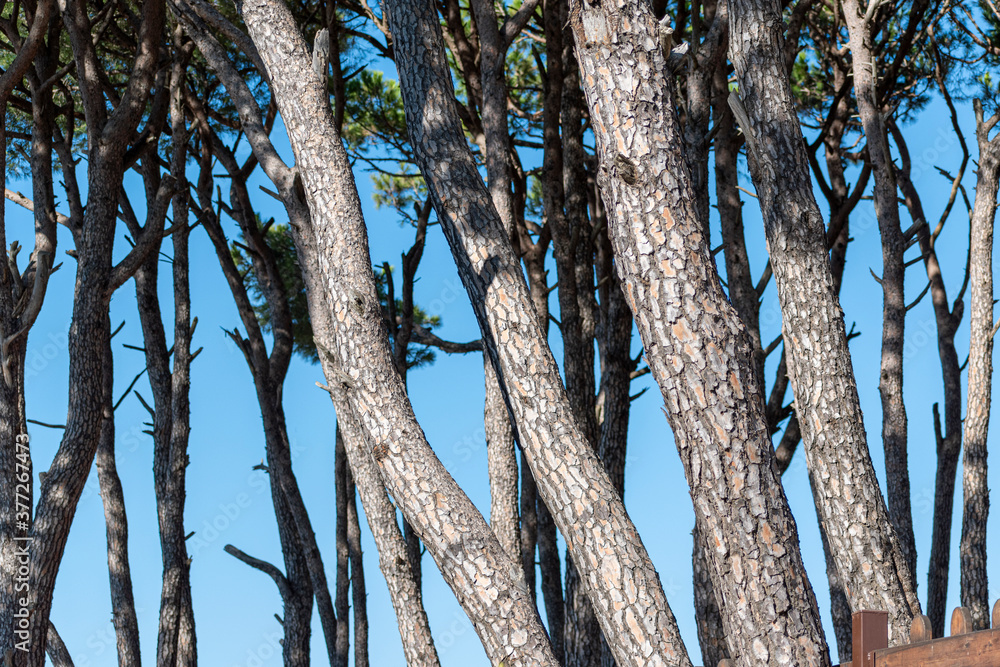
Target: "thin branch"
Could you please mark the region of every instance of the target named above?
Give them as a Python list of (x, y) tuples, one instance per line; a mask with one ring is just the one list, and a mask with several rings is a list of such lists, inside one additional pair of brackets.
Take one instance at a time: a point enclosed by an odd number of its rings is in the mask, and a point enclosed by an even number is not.
[(65, 429), (65, 425), (51, 424), (31, 419), (26, 419), (26, 422), (29, 423), (48, 428), (57, 429)]
[(250, 556), (235, 547), (231, 545), (225, 545), (224, 550), (229, 554), (253, 568), (265, 573), (272, 578), (277, 586), (283, 601), (287, 604), (293, 600), (293, 592), (288, 581), (278, 568), (267, 562)]
[(924, 297), (929, 291), (932, 283), (928, 281), (927, 285), (913, 302), (905, 307), (905, 312), (908, 312), (916, 306)]
[[(33, 201), (21, 193), (5, 188), (5, 198), (22, 207), (34, 213), (34, 205)], [(70, 218), (56, 211), (55, 215), (57, 223), (72, 229)]]

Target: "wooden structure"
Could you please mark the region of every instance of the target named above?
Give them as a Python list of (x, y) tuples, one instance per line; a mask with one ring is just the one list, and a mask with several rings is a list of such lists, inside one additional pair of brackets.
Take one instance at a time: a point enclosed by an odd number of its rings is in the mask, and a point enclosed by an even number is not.
[[(992, 609), (992, 629), (973, 632), (971, 612), (962, 606), (954, 610), (951, 621), (950, 637), (933, 639), (929, 619), (922, 615), (915, 618), (911, 625), (909, 643), (888, 648), (888, 613), (880, 611), (859, 611), (852, 615), (852, 661), (839, 667), (1000, 667), (1000, 599)], [(734, 662), (722, 659), (717, 667), (734, 667)]]
[(932, 637), (929, 619), (925, 616), (915, 617), (911, 625), (909, 643), (889, 648), (887, 640), (887, 615), (883, 612), (864, 611), (853, 614), (853, 661), (840, 667), (900, 667), (909, 666), (932, 667), (1000, 667), (1000, 599), (992, 609), (992, 629), (973, 632), (971, 612), (962, 606), (954, 610), (951, 621), (951, 637), (936, 639)]

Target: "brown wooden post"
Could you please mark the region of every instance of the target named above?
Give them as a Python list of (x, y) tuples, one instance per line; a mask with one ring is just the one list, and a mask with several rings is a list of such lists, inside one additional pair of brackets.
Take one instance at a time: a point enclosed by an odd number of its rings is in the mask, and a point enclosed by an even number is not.
[(852, 614), (852, 667), (874, 667), (874, 663), (872, 653), (876, 650), (888, 647), (888, 612), (880, 611), (863, 610)]
[(995, 604), (994, 604), (992, 612), (992, 629), (1000, 629), (1000, 600), (999, 598)]
[(951, 636), (956, 636), (966, 634), (973, 631), (973, 622), (971, 610), (965, 607), (959, 607), (954, 610), (951, 621)]
[(931, 640), (933, 637), (932, 629), (929, 617), (921, 614), (914, 617), (911, 624), (909, 639), (909, 644)]

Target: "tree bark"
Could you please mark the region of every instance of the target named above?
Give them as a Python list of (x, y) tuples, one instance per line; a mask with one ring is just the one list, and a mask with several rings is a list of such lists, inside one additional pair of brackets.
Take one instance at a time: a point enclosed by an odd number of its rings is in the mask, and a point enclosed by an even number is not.
[[(111, 259), (124, 156), (129, 138), (141, 119), (148, 98), (158, 54), (164, 17), (163, 3), (156, 0), (143, 4), (136, 57), (127, 89), (109, 117), (98, 79), (99, 66), (91, 37), (90, 22), (84, 7), (77, 1), (67, 2), (63, 20), (70, 35), (86, 119), (90, 146), (88, 165), (88, 202), (78, 241), (78, 258), (72, 322), (68, 337), (70, 390), (65, 433), (41, 489), (32, 531), (28, 602), (33, 611), (30, 623), (30, 642), (26, 660), (27, 667), (42, 667), (55, 580), (74, 513), (99, 443), (103, 409), (103, 369), (106, 345), (111, 336), (107, 316), (110, 294), (129, 277), (129, 269), (149, 250), (138, 246), (113, 268)], [(162, 227), (147, 231), (161, 235)]]
[(987, 583), (987, 566), (986, 533), (989, 508), (989, 493), (987, 477), (987, 439), (991, 402), (993, 337), (995, 332), (992, 257), (994, 222), (997, 205), (998, 179), (1000, 175), (1000, 137), (989, 138), (989, 133), (1000, 120), (1000, 113), (985, 121), (981, 101), (975, 100), (979, 162), (975, 199), (970, 224), (970, 341), (967, 407), (964, 425), (963, 486), (964, 507), (960, 550), (961, 572), (961, 603), (972, 611), (974, 631), (990, 627), (989, 593)]
[(745, 108), (751, 127), (743, 127), (748, 143), (749, 164), (764, 217), (765, 231), (783, 316), (785, 349), (808, 466), (816, 479), (827, 536), (852, 608), (884, 609), (889, 613), (890, 645), (908, 638), (910, 620), (919, 610), (919, 602), (909, 583), (911, 579), (871, 464), (842, 313), (834, 287), (822, 221), (813, 193), (799, 122), (793, 106), (781, 50), (780, 10), (773, 0), (733, 0), (730, 51), (740, 88), (739, 96), (730, 98)]
[[(517, 424), (519, 441), (538, 482), (539, 490), (563, 535), (619, 664), (690, 664), (656, 573), (624, 508), (575, 418), (551, 356), (531, 309), (531, 299), (519, 265), (505, 237), (500, 221), (472, 160), (451, 101), (453, 94), (438, 26), (430, 3), (419, 1), (388, 4), (410, 138), (462, 278), (476, 311), (483, 337), (501, 377)], [(647, 592), (636, 597), (626, 580)]]
[(354, 610), (354, 623), (355, 667), (368, 667), (369, 663), (368, 652), (368, 628), (367, 605), (360, 526), (356, 500), (356, 488), (349, 468), (346, 473), (348, 496), (348, 538), (350, 549), (351, 571), (351, 585)]
[(484, 356), (485, 394), (484, 422), (487, 442), (487, 456), (491, 498), (490, 511), (490, 525), (504, 549), (517, 563), (521, 564), (521, 541), (518, 505), (518, 464), (510, 418), (495, 372), (488, 358)]
[(706, 542), (703, 535), (696, 524), (692, 534), (694, 544), (693, 553), (694, 595), (695, 617), (703, 664), (707, 666), (719, 665), (721, 660), (730, 658), (719, 602), (712, 583), (710, 561), (711, 545)]
[(336, 548), (336, 577), (335, 610), (337, 618), (337, 650), (336, 663), (337, 667), (346, 667), (349, 660), (350, 626), (348, 620), (350, 612), (350, 546), (348, 540), (348, 476), (349, 466), (339, 423), (335, 433), (335, 470)]
[[(140, 667), (139, 633), (128, 552), (128, 527), (122, 486), (115, 464), (115, 441), (112, 350), (109, 336), (105, 342), (103, 368), (103, 388), (102, 423), (98, 448), (95, 461), (106, 522), (106, 534), (113, 624), (115, 628), (118, 663), (121, 667)], [(110, 318), (107, 326), (110, 332)]]
[(66, 646), (56, 630), (54, 625), (50, 623), (46, 639), (46, 654), (54, 667), (74, 667), (74, 664)]
[(694, 202), (689, 171), (678, 147), (683, 144), (676, 114), (662, 112), (675, 106), (653, 11), (643, 3), (619, 2), (595, 6), (577, 1), (571, 5), (571, 17), (600, 160), (599, 183), (606, 201), (617, 264), (653, 376), (660, 385), (701, 528), (711, 546), (712, 583), (719, 596), (730, 652), (740, 665), (771, 660), (827, 666), (829, 659), (816, 604), (797, 549), (797, 531), (773, 464), (762, 400), (746, 330), (721, 289)]
[[(325, 292), (308, 294), (311, 303), (318, 297), (327, 304), (332, 337), (318, 340), (321, 355), (329, 361), (328, 383), (343, 387), (351, 413), (361, 426), (365, 440), (393, 496), (421, 538), (472, 621), (492, 662), (554, 664), (549, 643), (514, 565), (480, 514), (434, 455), (416, 421), (392, 357), (377, 298), (363, 219), (346, 152), (333, 124), (326, 93), (312, 70), (309, 56), (287, 7), (273, 0), (253, 0), (242, 5), (242, 14), (264, 63), (297, 161), (297, 175), (289, 190), (302, 193), (312, 215), (309, 229), (296, 230), (296, 246), (307, 267), (320, 267)], [(315, 263), (307, 258), (315, 251)]]
[(843, 9), (848, 30), (854, 77), (854, 90), (875, 182), (873, 196), (881, 237), (883, 256), (881, 283), (883, 294), (883, 323), (880, 380), (879, 387), (883, 412), (882, 433), (885, 458), (889, 513), (907, 568), (907, 588), (916, 591), (916, 550), (913, 532), (907, 452), (907, 419), (903, 396), (903, 355), (906, 306), (904, 294), (904, 252), (907, 245), (900, 224), (896, 180), (885, 127), (881, 117), (883, 110), (875, 78), (878, 66), (873, 45), (872, 20), (867, 20), (858, 0), (844, 0)]

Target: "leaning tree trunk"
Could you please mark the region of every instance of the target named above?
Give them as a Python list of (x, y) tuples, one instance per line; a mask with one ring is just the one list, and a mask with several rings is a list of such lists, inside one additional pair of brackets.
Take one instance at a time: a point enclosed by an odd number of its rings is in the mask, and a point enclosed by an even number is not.
[[(539, 491), (565, 538), (603, 630), (620, 665), (690, 663), (656, 573), (618, 495), (574, 416), (550, 351), (538, 325), (525, 279), (474, 163), (451, 101), (454, 93), (432, 4), (418, 0), (387, 4), (393, 34), (410, 139), (480, 325), (483, 338), (504, 385), (517, 426), (522, 451), (535, 474)], [(631, 593), (645, 588), (644, 596)]]
[(136, 58), (127, 89), (109, 117), (97, 73), (99, 66), (91, 36), (91, 26), (85, 8), (76, 0), (67, 3), (63, 20), (70, 35), (77, 71), (92, 73), (92, 77), (81, 77), (88, 133), (91, 141), (88, 163), (88, 200), (82, 228), (78, 237), (78, 258), (72, 320), (68, 338), (70, 391), (65, 433), (41, 489), (32, 529), (28, 606), (32, 608), (29, 650), (26, 657), (27, 667), (42, 667), (55, 581), (75, 511), (99, 443), (103, 409), (102, 370), (110, 333), (107, 305), (115, 289), (127, 280), (162, 233), (162, 226), (147, 231), (150, 236), (136, 240), (136, 245), (118, 265), (111, 265), (124, 155), (131, 136), (143, 114), (153, 79), (165, 13), (163, 2), (152, 0), (143, 5)]
[(982, 104), (976, 99), (977, 138), (980, 152), (975, 201), (971, 218), (970, 245), (970, 342), (967, 408), (964, 426), (963, 485), (964, 505), (960, 553), (961, 569), (961, 602), (972, 611), (974, 631), (990, 627), (987, 569), (986, 533), (989, 508), (989, 493), (987, 475), (987, 439), (990, 411), (994, 325), (992, 257), (994, 222), (997, 205), (998, 179), (1000, 175), (1000, 135), (991, 140), (988, 135), (1000, 118), (1000, 113), (984, 122)]
[(848, 29), (854, 79), (854, 89), (875, 181), (873, 198), (881, 237), (883, 264), (881, 283), (883, 294), (883, 322), (880, 378), (879, 387), (883, 414), (882, 431), (885, 459), (889, 512), (908, 571), (908, 587), (915, 590), (916, 552), (913, 532), (907, 452), (907, 419), (903, 396), (903, 355), (906, 306), (904, 295), (905, 268), (904, 253), (907, 245), (900, 223), (896, 180), (876, 82), (877, 62), (873, 45), (872, 20), (867, 21), (859, 0), (844, 0), (843, 9)]
[(660, 386), (701, 529), (710, 545), (711, 580), (719, 599), (730, 652), (741, 665), (772, 660), (804, 665), (830, 664), (816, 603), (802, 565), (796, 528), (774, 466), (761, 395), (746, 329), (722, 291), (694, 201), (689, 171), (679, 148), (683, 143), (675, 113), (662, 111), (674, 108), (672, 83), (665, 78), (667, 67), (658, 36), (658, 25), (650, 7), (644, 3), (622, 1), (595, 6), (575, 1), (570, 12), (600, 159), (599, 182), (608, 205), (609, 225), (617, 263), (654, 378)]
[[(333, 122), (326, 91), (312, 69), (309, 55), (287, 6), (274, 0), (253, 0), (242, 5), (242, 15), (264, 63), (297, 161), (297, 173), (290, 189), (308, 204), (311, 216), (310, 228), (296, 230), (296, 245), (308, 271), (319, 266), (325, 291), (308, 295), (312, 303), (318, 297), (327, 305), (332, 336), (319, 340), (320, 355), (328, 360), (327, 383), (340, 385), (384, 479), (407, 520), (413, 525), (474, 625), (490, 660), (511, 665), (554, 664), (548, 639), (516, 568), (478, 511), (435, 456), (415, 418), (391, 354), (375, 288), (363, 216), (347, 155)], [(315, 263), (307, 258), (314, 251)]]
[[(343, 393), (335, 383), (331, 389), (340, 424), (347, 432), (344, 436), (353, 474), (380, 557), (380, 561), (397, 617), (407, 664), (416, 667), (437, 667), (438, 661), (421, 597), (418, 578), (411, 569), (406, 544), (397, 524), (396, 511), (389, 499), (377, 468), (364, 446), (361, 431), (352, 418)], [(311, 230), (309, 212), (300, 195), (299, 181), (276, 153), (261, 120), (260, 111), (247, 85), (218, 44), (197, 21), (194, 13), (181, 11), (180, 15), (208, 61), (226, 87), (229, 95), (240, 112), (242, 124), (257, 159), (278, 190), (293, 229)], [(307, 291), (310, 320), (316, 340), (332, 348), (333, 332), (326, 306), (325, 289), (313, 241), (299, 234), (296, 240)], [(320, 355), (325, 375), (333, 377), (335, 371), (326, 356)]]
[[(885, 609), (890, 617), (890, 644), (906, 641), (912, 616), (920, 610), (906, 562), (901, 551), (871, 463), (843, 319), (830, 268), (823, 224), (813, 193), (801, 130), (793, 103), (781, 50), (781, 12), (775, 0), (732, 0), (730, 54), (736, 70), (740, 91), (729, 99), (745, 118), (739, 118), (748, 142), (749, 164), (763, 214), (767, 241), (782, 311), (786, 355), (808, 466), (815, 478), (829, 543), (852, 608)], [(868, 536), (859, 542), (855, 535)]]
[(98, 476), (101, 497), (104, 508), (113, 624), (115, 628), (117, 653), (119, 665), (140, 667), (139, 632), (128, 551), (128, 528), (122, 484), (115, 463), (115, 436), (113, 382), (113, 356), (109, 336), (105, 343), (102, 374), (103, 388), (103, 405), (100, 438), (95, 460)]
[[(0, 267), (0, 658), (15, 655), (15, 615), (21, 607), (15, 585), (18, 552), (23, 548), (31, 519), (33, 496), (33, 472), (25, 410), (24, 362), (28, 333), (40, 311), (56, 247), (56, 239), (51, 150), (51, 139), (55, 113), (51, 89), (41, 90), (41, 82), (53, 74), (58, 64), (52, 56), (59, 46), (44, 44), (55, 4), (52, 0), (43, 0), (34, 6), (30, 24), (20, 21), (16, 11), (6, 23), (16, 31), (24, 25), (28, 34), (7, 35), (9, 42), (18, 44), (17, 52), (0, 76), (0, 102), (5, 108), (15, 87), (28, 75), (33, 116), (31, 162), (35, 230), (34, 279), (29, 282), (27, 271), (22, 275), (17, 272), (17, 245), (8, 246), (6, 232), (6, 199), (0, 203), (0, 253), (3, 261)], [(0, 157), (1, 179), (6, 192), (7, 166), (5, 153)], [(0, 142), (7, 147), (6, 115), (0, 122)], [(30, 289), (28, 306), (19, 303)]]

